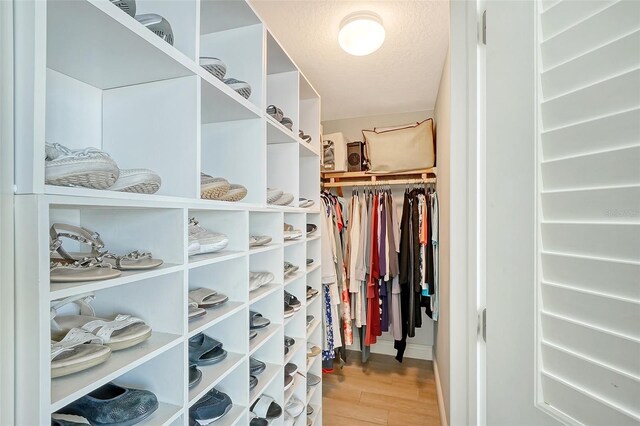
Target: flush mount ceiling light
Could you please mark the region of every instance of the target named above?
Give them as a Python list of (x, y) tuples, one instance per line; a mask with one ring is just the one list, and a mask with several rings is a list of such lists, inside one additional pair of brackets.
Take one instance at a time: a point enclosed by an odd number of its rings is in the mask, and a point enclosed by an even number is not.
[(357, 12), (347, 16), (341, 23), (338, 38), (339, 43), (342, 49), (348, 53), (355, 56), (364, 56), (372, 53), (379, 49), (385, 40), (385, 31), (380, 17), (372, 12)]

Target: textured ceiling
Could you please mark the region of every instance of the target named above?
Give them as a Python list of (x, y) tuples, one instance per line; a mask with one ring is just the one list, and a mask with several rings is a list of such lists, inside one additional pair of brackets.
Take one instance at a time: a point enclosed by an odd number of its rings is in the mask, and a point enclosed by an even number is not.
[[(449, 2), (445, 0), (433, 1), (336, 1), (302, 0), (294, 1), (252, 0), (252, 4), (275, 36), (294, 60), (322, 97), (322, 119), (326, 120), (432, 109), (434, 105), (448, 44)], [(376, 12), (382, 18), (386, 33), (386, 39), (382, 47), (371, 55), (360, 57), (351, 56), (340, 48), (337, 41), (339, 26), (345, 15), (362, 10)]]

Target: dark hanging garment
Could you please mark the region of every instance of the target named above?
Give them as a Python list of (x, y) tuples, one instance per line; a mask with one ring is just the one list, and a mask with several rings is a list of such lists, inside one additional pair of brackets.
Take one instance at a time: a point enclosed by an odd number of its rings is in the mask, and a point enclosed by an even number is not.
[(394, 347), (397, 352), (396, 359), (402, 363), (404, 353), (406, 348), (406, 338), (408, 333), (409, 315), (410, 310), (409, 298), (410, 290), (409, 286), (410, 262), (410, 237), (411, 233), (410, 226), (410, 220), (411, 210), (409, 192), (405, 190), (402, 214), (400, 226), (400, 243), (399, 266), (399, 282), (401, 289), (400, 298), (401, 312), (402, 340), (394, 340)]

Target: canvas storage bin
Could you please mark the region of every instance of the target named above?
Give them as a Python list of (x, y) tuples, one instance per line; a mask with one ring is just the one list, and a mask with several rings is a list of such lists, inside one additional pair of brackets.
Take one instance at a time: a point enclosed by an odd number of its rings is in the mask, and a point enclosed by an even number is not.
[(389, 173), (429, 168), (435, 166), (435, 149), (433, 135), (433, 121), (431, 118), (412, 125), (383, 129), (363, 130), (363, 134), (366, 144), (366, 151), (369, 163), (369, 173)]

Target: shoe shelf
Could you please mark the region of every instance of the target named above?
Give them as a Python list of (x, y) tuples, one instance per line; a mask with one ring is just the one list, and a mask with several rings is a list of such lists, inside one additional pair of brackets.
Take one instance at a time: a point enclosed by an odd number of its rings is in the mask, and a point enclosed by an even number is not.
[[(301, 348), (305, 346), (305, 338), (292, 335), (288, 337), (292, 337), (295, 341), (295, 344), (290, 347), (289, 346), (289, 351), (285, 356), (284, 364), (286, 365), (287, 363), (291, 362), (294, 357), (299, 352)], [(285, 333), (286, 335), (286, 330)]]
[(204, 316), (195, 319), (189, 322), (189, 338), (220, 322), (233, 315), (241, 311), (246, 311), (246, 305), (241, 302), (236, 302), (230, 301), (219, 307), (215, 307), (207, 310), (207, 312)]
[(268, 284), (264, 285), (257, 289), (248, 293), (250, 298), (248, 302), (253, 303), (263, 299), (263, 298), (268, 297), (274, 293), (280, 291), (283, 285), (280, 284), (275, 283), (273, 284)]
[(197, 367), (202, 371), (202, 379), (200, 383), (189, 390), (189, 407), (204, 396), (207, 392), (213, 388), (221, 381), (225, 379), (228, 375), (233, 373), (237, 369), (241, 369), (246, 366), (246, 356), (238, 353), (229, 352), (226, 358), (219, 363), (208, 366), (201, 366)]
[[(305, 231), (307, 223), (320, 224), (320, 97), (247, 1), (185, 0), (136, 0), (137, 14), (158, 13), (170, 22), (175, 38), (172, 46), (108, 0), (60, 0), (14, 3), (15, 41), (20, 48), (16, 59), (15, 121), (16, 219), (16, 335), (33, 336), (16, 342), (16, 424), (48, 424), (51, 414), (106, 383), (153, 391), (160, 407), (140, 425), (189, 425), (189, 407), (213, 387), (231, 396), (234, 406), (216, 425), (247, 425), (250, 405), (264, 392), (282, 406), (294, 394), (304, 401), (307, 380), (297, 373), (294, 385), (284, 393), (284, 364), (294, 362), (304, 371), (307, 340), (321, 347), (321, 332), (307, 334), (306, 315), (312, 314), (320, 324), (321, 304), (306, 300), (306, 285), (321, 291), (319, 231), (311, 238), (283, 241), (284, 223)], [(97, 316), (127, 313), (143, 319), (152, 329), (151, 337), (136, 346), (112, 352), (107, 362), (57, 379), (51, 377), (50, 344), (50, 303), (55, 300), (92, 293)], [(108, 251), (123, 255), (134, 250), (149, 252), (164, 263), (154, 269), (126, 271), (108, 280), (51, 283), (49, 267), (50, 226), (55, 223), (72, 224), (98, 232)], [(158, 193), (144, 194), (45, 184), (45, 141), (77, 150), (94, 147), (107, 152), (120, 169), (151, 169), (163, 179)], [(188, 390), (188, 340), (201, 332), (220, 341), (229, 355), (217, 364), (197, 367), (204, 373), (201, 383)], [(194, 217), (205, 229), (227, 235), (230, 243), (220, 252), (188, 256), (188, 219)], [(247, 196), (238, 203), (200, 199), (200, 172), (247, 187)], [(188, 321), (188, 291), (203, 287), (228, 296), (228, 301)], [(249, 82), (252, 94), (246, 99), (199, 65), (200, 56), (219, 57), (226, 65), (226, 77)], [(276, 187), (294, 195), (291, 207), (266, 204), (267, 188)], [(248, 292), (250, 271), (272, 271), (275, 280), (253, 292)], [(249, 390), (249, 356), (267, 363), (256, 388)], [(248, 340), (250, 310), (258, 311), (272, 322)], [(285, 286), (303, 305), (291, 318), (284, 319), (283, 300)], [(268, 105), (276, 105), (293, 122), (290, 130), (265, 112)], [(250, 236), (269, 235), (273, 241), (262, 247), (248, 247)], [(291, 262), (301, 269), (285, 280), (282, 262)], [(67, 251), (88, 251), (87, 246), (64, 240)], [(284, 335), (293, 336), (297, 343), (284, 355)], [(316, 202), (311, 208), (297, 208), (300, 196)], [(310, 144), (299, 137), (299, 129), (312, 137)], [(269, 424), (283, 425), (282, 416)], [(305, 413), (297, 421), (307, 423)], [(307, 257), (315, 262), (307, 268)]]
[(255, 330), (258, 334), (254, 339), (250, 340), (250, 348), (249, 355), (252, 355), (270, 340), (276, 341), (280, 331), (282, 330), (282, 326), (279, 324), (270, 324), (270, 325), (261, 329)]

